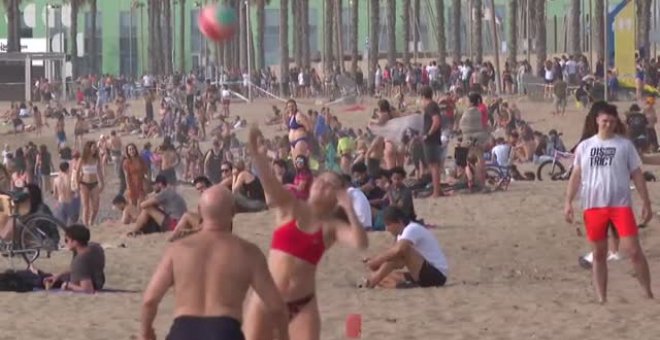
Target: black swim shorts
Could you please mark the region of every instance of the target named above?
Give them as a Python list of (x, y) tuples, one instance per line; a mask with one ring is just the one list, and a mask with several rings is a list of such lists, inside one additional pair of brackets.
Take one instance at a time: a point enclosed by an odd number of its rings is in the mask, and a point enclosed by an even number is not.
[(241, 323), (236, 319), (229, 317), (210, 317), (188, 316), (180, 316), (175, 318), (169, 333), (165, 340), (246, 340), (241, 329)]

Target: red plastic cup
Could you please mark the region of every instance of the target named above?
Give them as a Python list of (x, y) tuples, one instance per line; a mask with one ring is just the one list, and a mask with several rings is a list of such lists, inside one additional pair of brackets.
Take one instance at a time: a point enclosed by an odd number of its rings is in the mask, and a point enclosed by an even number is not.
[(361, 338), (362, 326), (362, 318), (360, 314), (351, 314), (347, 316), (345, 328), (346, 336), (349, 339), (356, 339)]

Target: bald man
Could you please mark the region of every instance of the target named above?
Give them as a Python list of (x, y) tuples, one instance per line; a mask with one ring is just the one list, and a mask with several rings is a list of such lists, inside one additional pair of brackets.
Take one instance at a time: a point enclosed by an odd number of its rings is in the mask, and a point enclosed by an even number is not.
[(266, 304), (278, 326), (279, 339), (284, 340), (288, 339), (288, 316), (284, 302), (277, 289), (268, 269), (265, 257), (257, 246), (231, 234), (234, 209), (232, 193), (222, 185), (216, 185), (204, 191), (199, 202), (199, 211), (203, 220), (200, 231), (187, 237), (174, 242), (168, 247), (145, 292), (142, 310), (141, 329), (143, 339), (156, 339), (152, 325), (157, 313), (158, 305), (170, 287), (174, 286), (175, 310), (175, 318), (167, 339), (172, 340), (210, 340), (214, 339), (243, 340), (244, 336), (241, 330), (242, 311), (244, 299), (249, 288), (253, 289)]

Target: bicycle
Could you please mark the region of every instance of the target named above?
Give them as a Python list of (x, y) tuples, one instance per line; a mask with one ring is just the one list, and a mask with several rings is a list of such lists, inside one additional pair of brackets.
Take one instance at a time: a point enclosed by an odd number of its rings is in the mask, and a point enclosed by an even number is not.
[(26, 193), (16, 193), (4, 191), (0, 191), (0, 196), (4, 196), (10, 198), (5, 200), (8, 204), (11, 222), (13, 221), (14, 229), (13, 236), (11, 241), (6, 241), (0, 240), (0, 254), (11, 259), (16, 256), (21, 256), (29, 267), (38, 259), (42, 251), (45, 251), (49, 258), (51, 252), (58, 250), (59, 234), (60, 229), (65, 230), (64, 224), (50, 215), (39, 213), (35, 213), (27, 215), (21, 215), (17, 208), (17, 204), (27, 198)]
[[(574, 157), (573, 153), (567, 152), (562, 152), (555, 149), (552, 159), (546, 160), (541, 163), (538, 167), (537, 174), (537, 179), (542, 182), (543, 176), (544, 171), (548, 166), (550, 171), (546, 174), (550, 180), (554, 181), (561, 180), (566, 180), (570, 177), (573, 167), (572, 161)], [(567, 170), (562, 162), (566, 160), (570, 160), (571, 162)]]

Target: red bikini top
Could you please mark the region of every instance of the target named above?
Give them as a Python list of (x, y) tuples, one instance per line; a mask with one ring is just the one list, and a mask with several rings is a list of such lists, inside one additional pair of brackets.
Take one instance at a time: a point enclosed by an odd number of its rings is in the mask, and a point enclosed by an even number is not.
[(323, 255), (325, 248), (323, 237), (323, 231), (320, 230), (312, 234), (306, 233), (300, 230), (297, 226), (297, 222), (293, 220), (282, 225), (274, 231), (273, 237), (271, 245), (271, 249), (275, 249), (283, 252), (312, 264), (317, 265)]

